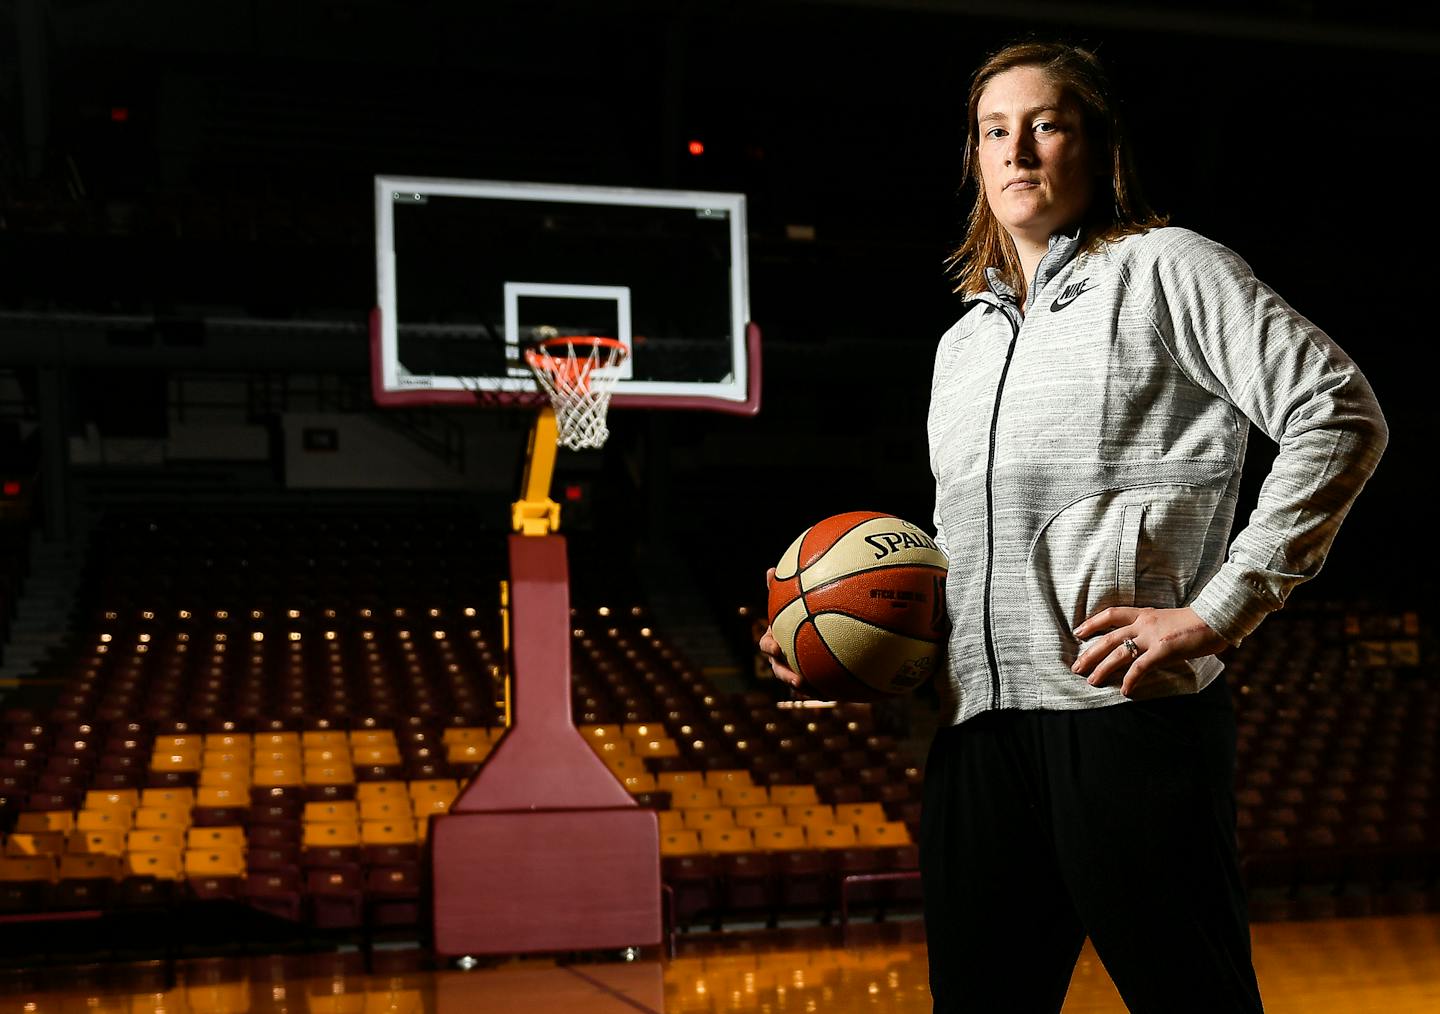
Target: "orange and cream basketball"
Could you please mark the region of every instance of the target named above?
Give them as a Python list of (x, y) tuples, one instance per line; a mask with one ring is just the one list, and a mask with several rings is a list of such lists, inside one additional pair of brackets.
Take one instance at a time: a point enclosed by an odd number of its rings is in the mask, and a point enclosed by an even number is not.
[(786, 551), (777, 564), (768, 602), (771, 629), (787, 664), (802, 676), (811, 695), (826, 700), (873, 701), (907, 693), (924, 683), (939, 664), (948, 631), (944, 593), (948, 563), (931, 536), (914, 524), (889, 514), (863, 511), (834, 515), (805, 530)]

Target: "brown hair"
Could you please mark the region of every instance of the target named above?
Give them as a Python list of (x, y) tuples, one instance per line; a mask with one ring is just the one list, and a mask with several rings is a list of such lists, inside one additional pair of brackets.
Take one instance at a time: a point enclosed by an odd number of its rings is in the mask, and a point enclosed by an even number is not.
[(1081, 106), (1086, 139), (1096, 156), (1108, 159), (1109, 187), (1098, 185), (1082, 224), (1084, 249), (1093, 250), (1105, 242), (1167, 224), (1168, 218), (1153, 212), (1141, 193), (1127, 135), (1118, 113), (1107, 73), (1093, 52), (1069, 44), (1052, 42), (1025, 42), (1009, 45), (989, 57), (976, 72), (969, 91), (963, 170), (965, 184), (973, 184), (977, 190), (963, 241), (945, 261), (959, 293), (974, 294), (987, 289), (986, 269), (994, 267), (1024, 300), (1026, 282), (1014, 243), (999, 223), (985, 198), (978, 156), (978, 104), (983, 91), (995, 76), (1019, 66), (1039, 67)]

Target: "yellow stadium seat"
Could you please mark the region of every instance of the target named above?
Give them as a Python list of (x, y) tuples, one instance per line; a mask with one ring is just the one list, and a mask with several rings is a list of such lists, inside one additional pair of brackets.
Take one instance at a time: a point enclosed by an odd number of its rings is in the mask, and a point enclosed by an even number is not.
[(617, 724), (583, 724), (577, 727), (582, 736), (589, 742), (601, 741), (619, 738), (623, 738), (621, 726)]
[(881, 804), (877, 802), (841, 804), (835, 806), (835, 818), (837, 823), (854, 825), (875, 824), (885, 823), (888, 819)]
[(204, 749), (203, 737), (198, 734), (180, 734), (178, 735), (161, 735), (154, 738), (152, 745), (155, 753), (184, 752), (193, 752), (198, 753)]
[(298, 753), (301, 747), (300, 735), (295, 732), (271, 732), (269, 733), (256, 733), (253, 738), (253, 745), (255, 750), (278, 749), (290, 750)]
[(66, 850), (67, 854), (90, 855), (108, 855), (119, 856), (125, 851), (126, 839), (126, 832), (119, 829), (109, 830), (75, 830), (68, 835)]
[(253, 752), (253, 739), (250, 734), (238, 733), (211, 733), (203, 736), (203, 750), (208, 751), (235, 751), (247, 753)]
[(364, 820), (360, 826), (360, 837), (362, 844), (368, 845), (377, 844), (409, 844), (416, 843), (417, 837), (414, 821), (408, 815), (398, 820)]
[(369, 800), (403, 797), (408, 802), (410, 797), (407, 782), (395, 780), (391, 781), (363, 782), (356, 785), (356, 800), (363, 804)]
[(768, 851), (784, 851), (806, 849), (811, 847), (806, 837), (804, 829), (800, 827), (788, 825), (777, 827), (754, 828), (754, 840), (758, 849)]
[(129, 809), (101, 810), (82, 809), (76, 815), (76, 828), (80, 830), (114, 830), (127, 831), (133, 824), (133, 811)]
[(771, 803), (786, 806), (812, 806), (820, 803), (814, 785), (771, 785), (770, 790)]
[(734, 769), (718, 769), (706, 771), (704, 777), (706, 787), (724, 789), (728, 787), (747, 786), (752, 785), (752, 778), (748, 770)]
[(429, 819), (429, 815), (424, 816), (417, 816), (415, 819), (416, 834), (417, 842), (423, 843), (428, 839)]
[(633, 740), (649, 740), (670, 736), (665, 727), (660, 722), (647, 722), (643, 723), (629, 723), (622, 726), (622, 734), (625, 738)]
[(723, 805), (735, 807), (744, 807), (763, 806), (770, 803), (769, 794), (764, 786), (759, 787), (747, 785), (734, 785), (721, 788), (721, 801)]
[(183, 849), (185, 836), (183, 831), (178, 828), (134, 829), (127, 833), (125, 844), (126, 850), (132, 852), (173, 851), (177, 854)]
[(444, 745), (477, 743), (488, 745), (491, 741), (491, 737), (488, 727), (448, 727), (442, 733), (441, 741)]
[(303, 752), (297, 748), (291, 749), (262, 748), (255, 751), (252, 755), (252, 767), (257, 768), (269, 766), (300, 766), (303, 762)]
[(133, 850), (126, 852), (123, 860), (125, 872), (132, 876), (149, 876), (170, 880), (180, 879), (183, 873), (182, 852), (177, 848)]
[(408, 791), (413, 801), (417, 802), (422, 798), (442, 798), (448, 801), (453, 800), (458, 792), (458, 781), (451, 779), (437, 779), (435, 780), (416, 780), (408, 783)]
[(812, 847), (819, 848), (843, 848), (855, 846), (858, 842), (855, 828), (847, 824), (812, 824), (805, 827), (806, 836)]
[(684, 822), (687, 829), (702, 830), (709, 828), (726, 828), (735, 826), (734, 814), (731, 809), (722, 807), (710, 808), (702, 808), (696, 807), (683, 810)]
[(338, 730), (306, 730), (301, 737), (302, 750), (318, 749), (332, 749), (340, 751), (346, 751), (350, 748), (346, 732)]
[(735, 807), (735, 824), (740, 827), (759, 828), (783, 826), (785, 822), (785, 813), (782, 807), (776, 806), (759, 805)]
[(353, 784), (355, 780), (354, 768), (348, 763), (304, 767), (302, 774), (305, 784), (312, 785), (344, 785)]
[(660, 791), (675, 792), (681, 789), (704, 788), (704, 773), (699, 771), (672, 771), (657, 773), (657, 781)]
[(179, 788), (146, 788), (141, 790), (140, 801), (140, 806), (150, 808), (179, 808), (187, 811), (194, 805), (195, 791), (187, 787)]
[(671, 810), (658, 811), (659, 827), (662, 834), (668, 832), (685, 830), (683, 811)]
[(352, 749), (352, 759), (354, 764), (362, 766), (388, 765), (399, 765), (401, 761), (398, 747), (393, 744), (382, 744), (374, 746), (357, 746)]
[(189, 828), (186, 835), (186, 845), (188, 850), (214, 851), (243, 850), (246, 845), (245, 828), (237, 825), (225, 825), (223, 826), (197, 827)]
[(702, 851), (713, 853), (751, 852), (755, 850), (751, 829), (731, 827), (712, 827), (700, 831)]
[(206, 750), (201, 757), (201, 770), (218, 769), (223, 769), (227, 770), (236, 769), (248, 771), (253, 763), (252, 754), (248, 751), (243, 752), (234, 750)]
[(340, 746), (318, 747), (310, 747), (303, 750), (302, 757), (303, 766), (324, 766), (342, 763), (347, 765), (351, 764), (351, 751), (348, 745), (342, 744)]
[(246, 869), (243, 854), (239, 849), (187, 849), (184, 853), (184, 872), (189, 877), (232, 877), (243, 876)]
[(413, 810), (417, 817), (427, 817), (433, 814), (443, 814), (448, 812), (453, 799), (442, 796), (420, 796), (412, 800)]
[(393, 732), (389, 730), (356, 730), (349, 733), (349, 744), (351, 748), (360, 747), (395, 746), (396, 742)]
[(142, 806), (135, 813), (134, 828), (187, 828), (190, 823), (190, 806)]
[(632, 743), (632, 749), (634, 754), (644, 757), (676, 757), (680, 756), (678, 746), (673, 740), (666, 738), (658, 739), (627, 741)]
[(630, 741), (622, 738), (605, 740), (591, 740), (590, 744), (593, 750), (602, 757), (623, 757), (640, 754), (640, 751), (633, 749)]
[(55, 879), (58, 869), (57, 854), (31, 855), (14, 855), (8, 854), (0, 858), (0, 882), (33, 881), (50, 881)]
[(122, 810), (130, 813), (140, 805), (140, 796), (138, 790), (129, 789), (125, 790), (88, 790), (82, 807), (87, 810)]
[(70, 853), (60, 857), (58, 875), (59, 879), (118, 879), (124, 875), (124, 868), (122, 858), (123, 851), (112, 853)]
[(488, 756), (493, 748), (488, 742), (463, 742), (447, 744), (445, 749), (447, 762), (452, 764), (479, 763), (484, 761)]
[(54, 831), (46, 832), (19, 832), (11, 834), (5, 841), (5, 855), (9, 857), (23, 857), (49, 855), (57, 855), (63, 852), (65, 848), (66, 833)]
[(75, 812), (67, 811), (24, 811), (19, 814), (15, 826), (15, 832), (68, 832), (75, 827)]
[(648, 774), (649, 772), (642, 758), (632, 755), (610, 754), (599, 755), (609, 770), (621, 778), (633, 774)]
[(248, 767), (213, 767), (200, 769), (199, 781), (200, 787), (226, 787), (235, 788), (247, 792), (251, 784), (252, 770)]
[(358, 802), (345, 800), (343, 801), (313, 801), (305, 803), (303, 811), (303, 820), (307, 822), (328, 823), (346, 822), (353, 823), (360, 819)]
[(823, 804), (802, 806), (785, 806), (784, 810), (787, 823), (792, 825), (806, 827), (813, 825), (830, 825), (835, 823), (833, 807)]
[(363, 799), (359, 801), (359, 818), (364, 821), (378, 821), (411, 820), (415, 814), (408, 795)]
[(240, 784), (203, 785), (196, 792), (195, 806), (210, 808), (248, 808), (250, 804), (248, 785)]
[(307, 822), (302, 825), (302, 846), (307, 847), (339, 847), (360, 845), (358, 821), (326, 823)]
[(692, 830), (682, 830), (661, 834), (661, 856), (668, 856), (701, 854), (705, 851), (701, 846), (699, 833)]
[[(247, 978), (237, 982), (207, 983), (203, 985), (187, 985), (182, 995), (178, 990), (169, 995), (183, 998), (183, 1007), (178, 1002), (173, 1005), (167, 1004), (165, 1008), (172, 1011), (179, 1009), (191, 1014), (237, 1014), (250, 1010), (250, 984)], [(148, 1010), (153, 1008), (142, 1006), (145, 1001), (139, 1001), (134, 1010)], [(353, 997), (353, 993), (340, 994), (340, 998)]]
[(624, 774), (620, 780), (630, 794), (656, 792), (657, 784), (655, 777), (648, 772), (638, 772)]
[(268, 787), (299, 786), (304, 784), (302, 769), (297, 759), (295, 764), (258, 766), (254, 769), (252, 784), (257, 787)]
[(857, 825), (857, 840), (860, 845), (882, 847), (913, 844), (908, 828), (904, 822), (887, 822), (861, 824)]
[(685, 809), (690, 808), (716, 808), (720, 805), (719, 790), (712, 788), (688, 788), (671, 791), (671, 804), (673, 808)]
[(170, 751), (162, 753), (157, 751), (151, 758), (151, 770), (163, 772), (177, 771), (181, 772), (190, 771), (198, 771), (201, 766), (201, 751), (197, 749), (191, 752)]

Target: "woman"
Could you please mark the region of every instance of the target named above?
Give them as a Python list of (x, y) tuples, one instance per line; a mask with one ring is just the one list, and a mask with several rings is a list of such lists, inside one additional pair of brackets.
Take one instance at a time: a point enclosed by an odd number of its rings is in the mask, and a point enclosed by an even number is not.
[[(980, 195), (953, 263), (966, 306), (937, 351), (928, 428), (937, 491), (936, 536), (952, 561), (947, 596), (953, 631), (939, 685), (949, 724), (936, 736), (927, 763), (920, 845), (932, 992), (936, 1011), (1059, 1012), (1083, 940), (1088, 935), (1132, 1012), (1260, 1011), (1234, 833), (1234, 718), (1215, 652), (1242, 641), (1297, 583), (1316, 574), (1345, 513), (1378, 462), (1388, 435), (1373, 394), (1357, 368), (1330, 339), (1266, 288), (1234, 253), (1187, 230), (1166, 227), (1141, 198), (1105, 74), (1093, 55), (1074, 46), (1026, 43), (1001, 50), (980, 67), (970, 88), (965, 166)], [(1228, 546), (1250, 420), (1281, 445), (1248, 524)], [(799, 686), (769, 636), (762, 643), (781, 678)]]

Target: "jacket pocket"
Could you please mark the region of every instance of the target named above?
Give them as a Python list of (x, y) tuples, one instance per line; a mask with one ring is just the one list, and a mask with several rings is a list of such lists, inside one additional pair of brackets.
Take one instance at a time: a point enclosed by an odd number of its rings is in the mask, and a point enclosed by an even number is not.
[(1229, 527), (1229, 513), (1218, 512), (1222, 493), (1217, 489), (1186, 483), (1156, 483), (1133, 487), (1100, 490), (1071, 502), (1045, 519), (1034, 537), (1025, 566), (1027, 617), (1032, 663), (1041, 667), (1072, 663), (1079, 645), (1071, 631), (1082, 621), (1111, 606), (1171, 608), (1185, 604), (1198, 582), (1207, 578), (1223, 557), (1223, 544), (1213, 541), (1208, 534)]
[(1137, 572), (1139, 565), (1138, 558), (1143, 521), (1148, 504), (1125, 504), (1121, 513), (1119, 537), (1116, 549), (1115, 565), (1117, 605), (1134, 606), (1137, 601)]

